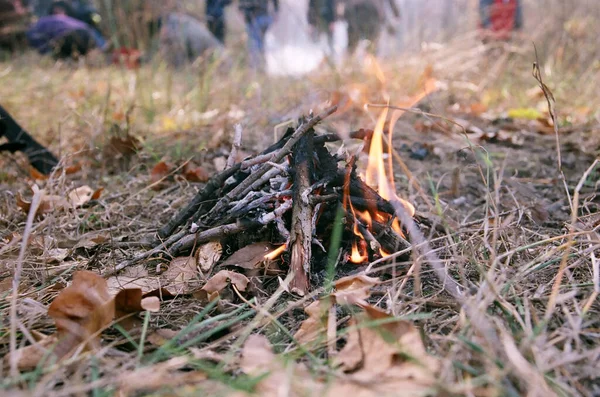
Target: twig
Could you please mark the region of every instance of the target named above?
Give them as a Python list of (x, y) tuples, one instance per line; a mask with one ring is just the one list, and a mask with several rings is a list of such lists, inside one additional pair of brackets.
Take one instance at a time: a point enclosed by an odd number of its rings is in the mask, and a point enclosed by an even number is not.
[(233, 142), (231, 151), (227, 160), (226, 169), (231, 168), (235, 164), (239, 149), (241, 148), (242, 135), (243, 131), (241, 124), (239, 123), (235, 125)]
[(179, 239), (170, 248), (169, 252), (173, 257), (185, 250), (192, 248), (194, 244), (217, 240), (226, 236), (266, 225), (281, 216), (292, 207), (292, 200), (287, 200), (272, 212), (265, 214), (254, 221), (237, 222), (219, 226), (197, 233), (187, 235)]
[(165, 241), (158, 244), (152, 249), (144, 252), (133, 257), (132, 259), (124, 261), (119, 264), (109, 273), (104, 275), (107, 276), (125, 268), (132, 265), (136, 264), (161, 252), (165, 252), (166, 248), (178, 241), (188, 233), (188, 231), (184, 229), (175, 234), (171, 236)]
[(16, 339), (17, 327), (17, 300), (19, 293), (19, 288), (25, 254), (31, 232), (34, 219), (41, 202), (42, 192), (35, 183), (32, 187), (34, 195), (33, 195), (28, 214), (20, 250), (16, 265), (13, 269), (12, 292), (10, 311), (10, 372), (12, 377), (17, 377), (19, 373), (17, 365), (17, 357), (16, 353), (17, 343)]
[(225, 181), (239, 171), (240, 167), (240, 162), (232, 167), (227, 169), (211, 178), (200, 192), (198, 192), (191, 202), (158, 231), (158, 238), (165, 238), (173, 233), (173, 231), (184, 223), (196, 213), (203, 202), (207, 201), (212, 196), (216, 190), (220, 189)]
[[(295, 144), (312, 128), (318, 123), (333, 113), (337, 110), (337, 106), (333, 106), (322, 113), (310, 119), (298, 127), (282, 148), (271, 154), (271, 158), (267, 160), (278, 164), (286, 155), (290, 153)], [(263, 164), (256, 172), (251, 174), (241, 183), (218, 201), (216, 205), (209, 211), (209, 217), (212, 217), (212, 214), (217, 214), (223, 211), (232, 201), (245, 194), (250, 187), (268, 171), (272, 168), (269, 164)]]
[(177, 255), (181, 252), (191, 248), (195, 244), (208, 242), (212, 240), (217, 240), (229, 235), (238, 233), (260, 225), (260, 223), (245, 223), (238, 222), (234, 223), (219, 226), (194, 234), (190, 234), (176, 241), (169, 250), (169, 253), (173, 256)]
[(246, 170), (251, 167), (255, 165), (262, 164), (266, 162), (271, 160), (273, 153), (265, 153), (267, 154), (258, 155), (249, 159), (245, 160), (241, 162), (241, 168), (242, 170)]

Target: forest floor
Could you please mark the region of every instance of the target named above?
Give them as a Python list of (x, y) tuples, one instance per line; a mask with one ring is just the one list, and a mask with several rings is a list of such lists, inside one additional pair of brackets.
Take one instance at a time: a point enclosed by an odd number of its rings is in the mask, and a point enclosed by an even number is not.
[[(555, 131), (545, 97), (530, 69), (535, 59), (532, 48), (490, 48), (456, 44), (394, 61), (366, 62), (335, 71), (325, 65), (320, 71), (299, 79), (260, 76), (234, 64), (203, 64), (176, 71), (154, 63), (135, 70), (54, 64), (28, 54), (0, 65), (1, 102), (23, 126), (61, 159), (62, 167), (47, 179), (31, 171), (24, 156), (3, 154), (0, 158), (0, 355), (0, 388), (11, 395), (199, 395), (349, 395), (599, 395), (600, 354), (600, 283), (598, 251), (598, 168), (595, 162), (600, 144), (597, 86), (542, 65), (543, 78), (556, 99), (557, 127)], [(243, 125), (243, 140), (239, 158), (262, 151), (280, 135), (284, 123), (337, 102), (339, 110), (320, 124), (319, 130), (339, 133), (348, 152), (356, 152), (363, 141), (348, 138), (350, 131), (373, 127), (383, 108), (364, 104), (386, 104), (417, 107), (401, 116), (393, 131), (393, 145), (409, 172), (394, 163), (396, 193), (416, 206), (416, 218), (428, 244), (409, 234), (413, 247), (410, 255), (370, 264), (350, 265), (338, 257), (336, 280), (348, 276), (352, 287), (337, 284), (333, 293), (314, 280), (312, 292), (301, 298), (286, 291), (287, 255), (278, 258), (279, 273), (225, 267), (244, 276), (240, 285), (231, 273), (216, 290), (220, 298), (209, 302), (196, 293), (223, 267), (216, 265), (207, 272), (172, 272), (172, 257), (154, 258), (114, 275), (115, 266), (145, 250), (140, 243), (148, 240), (202, 188), (206, 178), (223, 169), (230, 152), (235, 123)], [(186, 285), (150, 311), (134, 314), (136, 321), (107, 326), (101, 322), (94, 281), (69, 291), (73, 297), (51, 317), (47, 308), (82, 269), (105, 277), (113, 290), (123, 276), (132, 287), (144, 289), (152, 278), (166, 288), (181, 282)], [(56, 329), (95, 340), (101, 331), (101, 342), (56, 361), (49, 352)], [(461, 286), (461, 297), (451, 296), (431, 269), (433, 256)], [(32, 232), (28, 242), (24, 237), (34, 185), (43, 189), (41, 215), (30, 220)], [(82, 185), (88, 187), (87, 200), (56, 204)], [(436, 90), (414, 105), (425, 83), (435, 81)], [(16, 271), (21, 273), (16, 293), (12, 281)], [(231, 253), (225, 245), (220, 256), (224, 261)]]

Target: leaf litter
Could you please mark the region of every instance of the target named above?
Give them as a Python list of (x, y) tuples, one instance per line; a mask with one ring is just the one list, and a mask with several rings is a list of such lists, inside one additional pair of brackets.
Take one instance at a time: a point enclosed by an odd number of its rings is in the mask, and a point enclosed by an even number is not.
[[(61, 391), (94, 384), (98, 362), (103, 375), (125, 394), (167, 388), (191, 385), (233, 384), (236, 379), (247, 379), (250, 390), (274, 390), (291, 395), (307, 390), (331, 394), (369, 395), (371, 388), (394, 396), (399, 389), (435, 395), (431, 373), (446, 385), (460, 383), (457, 394), (500, 395), (507, 389), (519, 395), (535, 389), (517, 374), (553, 385), (552, 392), (584, 395), (597, 371), (597, 303), (593, 295), (592, 263), (587, 240), (570, 250), (569, 260), (556, 311), (547, 313), (543, 307), (558, 267), (565, 230), (571, 227), (560, 220), (572, 203), (556, 192), (556, 168), (548, 165), (554, 147), (537, 135), (551, 132), (554, 126), (536, 103), (525, 105), (541, 112), (506, 124), (502, 115), (517, 107), (511, 103), (500, 112), (484, 98), (475, 97), (466, 115), (461, 115), (487, 136), (479, 135), (475, 128), (465, 136), (451, 128), (437, 129), (437, 122), (419, 133), (410, 133), (426, 117), (405, 120), (399, 141), (427, 143), (431, 154), (424, 160), (407, 162), (416, 182), (430, 181), (437, 209), (418, 208), (425, 231), (431, 219), (440, 219), (442, 236), (431, 231), (432, 241), (451, 274), (465, 280), (465, 289), (477, 297), (483, 316), (492, 318), (508, 355), (508, 361), (486, 341), (475, 320), (458, 309), (431, 279), (426, 265), (415, 255), (415, 267), (406, 276), (402, 262), (396, 268), (369, 273), (382, 275), (370, 297), (363, 280), (350, 280), (347, 290), (340, 285), (330, 293), (300, 301), (280, 297), (272, 302), (251, 290), (249, 285), (259, 278), (268, 295), (278, 279), (250, 274), (247, 269), (232, 264), (228, 271), (243, 272), (248, 282), (245, 292), (229, 275), (218, 275), (212, 297), (227, 304), (210, 306), (193, 295), (223, 268), (219, 258), (212, 263), (195, 260), (196, 273), (191, 279), (175, 266), (169, 276), (188, 289), (150, 316), (141, 361), (137, 361), (137, 351), (116, 345), (113, 330), (101, 333), (103, 349), (86, 362), (85, 355), (76, 356), (82, 370), (74, 376), (47, 376), (39, 383)], [(61, 201), (69, 201), (69, 188), (48, 187), (47, 219), (53, 224), (35, 223), (58, 243), (43, 247), (46, 252), (80, 244), (74, 267), (44, 280), (41, 247), (23, 264), (28, 276), (21, 281), (18, 293), (20, 318), (31, 336), (18, 336), (34, 366), (38, 360), (33, 352), (49, 353), (58, 341), (49, 318), (31, 317), (26, 308), (34, 306), (41, 314), (57, 291), (36, 294), (37, 289), (71, 280), (73, 269), (109, 270), (125, 254), (121, 248), (164, 222), (167, 214), (187, 199), (188, 191), (167, 189), (185, 181), (175, 174), (161, 191), (148, 191), (133, 200), (126, 198), (148, 186), (148, 171), (136, 175), (135, 165), (149, 171), (148, 152), (134, 130), (109, 141), (98, 158), (108, 166), (101, 177), (109, 192), (101, 196), (107, 207), (83, 204), (74, 212), (71, 203), (63, 207)], [(285, 335), (272, 323), (251, 329), (263, 341), (253, 342), (256, 353), (235, 344), (241, 328), (229, 327), (223, 339), (184, 346), (181, 334), (207, 320), (225, 326), (230, 314), (246, 304), (236, 294), (236, 290), (260, 312), (263, 306), (294, 338)], [(574, 134), (572, 146), (563, 148), (566, 179), (574, 187), (591, 159), (584, 154), (596, 147), (592, 134)], [(141, 267), (146, 273), (118, 273), (119, 284), (109, 285), (111, 297), (123, 288), (140, 289), (143, 295), (170, 283), (152, 262)], [(331, 125), (343, 132), (348, 125), (367, 126), (363, 103), (378, 97), (367, 80), (359, 87), (331, 87), (333, 91), (358, 91), (355, 102)], [(535, 193), (549, 200), (548, 215), (533, 225), (521, 214), (531, 201), (511, 185), (532, 186)], [(202, 360), (214, 350), (233, 359), (216, 374), (196, 367), (195, 357)], [(593, 175), (581, 191), (583, 210), (593, 216), (597, 209)], [(11, 299), (11, 266), (1, 263), (0, 272), (1, 298)], [(17, 215), (0, 213), (0, 221), (13, 232), (22, 230), (23, 209)], [(416, 327), (388, 313), (433, 315)], [(112, 161), (125, 158), (131, 160), (132, 172), (118, 174)], [(218, 129), (227, 137), (228, 124), (215, 116), (209, 137)], [(445, 175), (453, 166), (461, 169), (453, 191)], [(427, 349), (440, 357), (435, 363), (421, 348), (420, 329), (427, 337)], [(466, 146), (465, 139), (479, 145), (465, 158), (454, 152)], [(261, 367), (242, 366), (240, 348)], [(247, 111), (243, 122), (249, 125), (266, 116)], [(205, 165), (210, 174), (212, 157), (198, 156), (193, 163)], [(447, 103), (432, 97), (431, 106), (445, 113)], [(16, 196), (1, 192), (4, 201), (18, 209)], [(575, 109), (563, 109), (559, 132)], [(301, 339), (298, 329), (310, 330), (300, 346), (291, 341)], [(102, 353), (117, 353), (116, 366)], [(487, 197), (497, 184), (498, 200)], [(87, 164), (78, 174), (92, 176)], [(156, 352), (163, 354), (156, 364), (150, 357)], [(27, 185), (20, 183), (13, 191), (27, 191)], [(145, 327), (143, 320), (136, 316), (136, 327)], [(34, 335), (34, 329), (44, 330), (47, 336)], [(251, 109), (252, 103), (240, 103), (239, 108)], [(205, 143), (195, 140), (189, 144), (199, 148)], [(2, 234), (0, 249), (4, 251), (6, 234)], [(108, 321), (99, 313), (86, 316)], [(95, 187), (94, 176), (84, 182)], [(408, 373), (415, 382), (404, 384)], [(584, 223), (592, 231), (597, 222)], [(117, 241), (116, 235), (132, 238)], [(272, 114), (285, 112), (278, 106)], [(431, 230), (441, 229), (433, 221)], [(141, 300), (137, 291), (131, 299)], [(379, 362), (371, 350), (378, 350)], [(132, 337), (140, 343), (140, 333)], [(463, 95), (458, 88), (452, 95)], [(117, 344), (126, 339), (118, 335)], [(392, 72), (405, 73), (401, 67)], [(221, 152), (215, 158), (226, 159)]]

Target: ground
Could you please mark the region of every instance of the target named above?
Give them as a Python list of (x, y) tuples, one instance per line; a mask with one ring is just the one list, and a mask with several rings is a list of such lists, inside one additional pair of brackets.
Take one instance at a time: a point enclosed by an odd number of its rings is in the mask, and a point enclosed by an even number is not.
[[(22, 125), (61, 158), (64, 168), (47, 179), (31, 173), (24, 157), (4, 155), (0, 160), (0, 355), (8, 358), (11, 323), (17, 321), (17, 346), (29, 344), (35, 331), (50, 335), (58, 324), (47, 315), (48, 306), (81, 269), (108, 276), (120, 262), (144, 251), (139, 243), (149, 240), (204, 184), (184, 178), (177, 168), (189, 159), (209, 175), (221, 170), (230, 150), (234, 124), (243, 124), (243, 155), (258, 153), (282, 133), (281, 124), (335, 101), (341, 108), (320, 126), (348, 138), (349, 131), (373, 127), (382, 109), (364, 104), (405, 104), (422, 90), (426, 80), (436, 79), (437, 90), (418, 103), (419, 108), (402, 116), (394, 129), (394, 147), (410, 172), (405, 172), (395, 159), (394, 175), (398, 194), (416, 205), (416, 219), (429, 245), (410, 235), (416, 250), (400, 262), (375, 264), (367, 270), (381, 282), (371, 288), (368, 303), (416, 326), (427, 353), (418, 351), (417, 362), (433, 357), (435, 381), (423, 381), (432, 395), (597, 395), (600, 391), (597, 375), (600, 354), (597, 243), (597, 172), (595, 165), (598, 125), (597, 93), (565, 71), (541, 67), (556, 100), (558, 139), (552, 126), (547, 101), (530, 71), (536, 56), (528, 44), (515, 48), (471, 50), (479, 44), (472, 40), (392, 61), (346, 66), (336, 73), (328, 68), (299, 79), (271, 78), (250, 72), (235, 64), (203, 64), (176, 71), (155, 63), (134, 71), (52, 63), (29, 54), (0, 65), (3, 104)], [(292, 395), (307, 395), (308, 385), (330, 379), (333, 390), (368, 395), (369, 383), (358, 386), (337, 380), (364, 374), (365, 369), (335, 370), (335, 362), (353, 347), (347, 322), (366, 318), (346, 307), (338, 307), (338, 337), (328, 334), (325, 343), (302, 344), (296, 333), (307, 317), (302, 309), (318, 297), (328, 296), (322, 288), (302, 300), (278, 288), (285, 274), (248, 276), (261, 286), (241, 295), (237, 289), (222, 292), (220, 303), (212, 304), (187, 293), (165, 301), (157, 312), (142, 316), (142, 334), (112, 327), (104, 332), (101, 347), (49, 366), (40, 365), (11, 377), (8, 359), (0, 366), (1, 387), (8, 392), (30, 392), (38, 395), (115, 394), (194, 395), (201, 391), (217, 395), (276, 395), (267, 379), (275, 379)], [(30, 201), (33, 183), (62, 198), (75, 187), (104, 188), (99, 197), (69, 211), (53, 210), (33, 220), (33, 234), (20, 261), (19, 252), (28, 214), (17, 204), (19, 195)], [(432, 254), (462, 286), (464, 299), (451, 296), (432, 271)], [(264, 334), (290, 371), (271, 366), (279, 359), (268, 355), (249, 334)], [(137, 343), (159, 329), (180, 332), (172, 341)], [(362, 351), (365, 368), (386, 357), (385, 348), (375, 352)], [(22, 268), (14, 317), (11, 280), (17, 268)], [(169, 259), (142, 264), (151, 275), (164, 270)], [(260, 350), (266, 364), (254, 368), (243, 359)], [(384, 395), (410, 389), (419, 378), (402, 379), (406, 382)], [(336, 279), (367, 269), (340, 267)], [(115, 136), (138, 149), (132, 152), (117, 146)], [(161, 162), (172, 166), (166, 174), (151, 172)], [(411, 332), (396, 331), (399, 343)], [(361, 142), (347, 140), (349, 151)], [(370, 391), (387, 383), (379, 378)], [(190, 283), (205, 284), (198, 275)]]

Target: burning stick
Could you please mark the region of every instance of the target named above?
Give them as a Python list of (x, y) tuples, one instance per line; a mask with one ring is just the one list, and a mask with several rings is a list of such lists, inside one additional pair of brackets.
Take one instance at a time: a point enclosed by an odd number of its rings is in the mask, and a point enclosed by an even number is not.
[(309, 281), (310, 263), (312, 255), (312, 227), (313, 209), (308, 200), (308, 193), (310, 193), (312, 169), (313, 141), (314, 132), (311, 130), (300, 139), (293, 153), (293, 166), (295, 169), (293, 207), (290, 241), (290, 272), (294, 274), (294, 278), (291, 280), (290, 287), (292, 292), (297, 294), (303, 296), (308, 292), (309, 286)]

